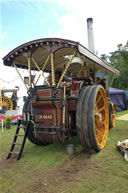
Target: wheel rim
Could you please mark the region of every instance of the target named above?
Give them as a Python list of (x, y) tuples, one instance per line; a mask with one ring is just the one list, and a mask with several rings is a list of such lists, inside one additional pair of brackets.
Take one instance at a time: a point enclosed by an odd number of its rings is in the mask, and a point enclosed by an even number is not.
[(107, 97), (105, 92), (103, 88), (99, 88), (99, 89), (96, 95), (95, 106), (95, 125), (94, 123), (95, 131), (96, 141), (100, 149), (103, 149), (107, 141), (108, 132), (109, 128), (109, 114), (108, 110)]
[(8, 97), (2, 96), (2, 106), (6, 106), (7, 110), (12, 110), (13, 108), (13, 103), (12, 102)]
[(115, 106), (116, 105), (112, 104), (112, 115), (111, 113), (112, 126), (115, 127), (116, 120), (115, 117), (116, 112), (115, 111)]

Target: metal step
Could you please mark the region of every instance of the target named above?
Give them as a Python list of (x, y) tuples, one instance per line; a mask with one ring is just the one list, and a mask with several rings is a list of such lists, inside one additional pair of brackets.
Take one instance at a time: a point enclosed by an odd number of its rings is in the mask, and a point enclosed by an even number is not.
[(26, 129), (26, 126), (19, 126), (18, 128), (20, 129), (21, 128)]
[(22, 143), (20, 142), (15, 142), (12, 144), (18, 145), (22, 145)]
[(12, 154), (19, 154), (19, 152), (17, 151), (13, 152), (9, 152)]
[(24, 136), (24, 134), (16, 134), (16, 136)]

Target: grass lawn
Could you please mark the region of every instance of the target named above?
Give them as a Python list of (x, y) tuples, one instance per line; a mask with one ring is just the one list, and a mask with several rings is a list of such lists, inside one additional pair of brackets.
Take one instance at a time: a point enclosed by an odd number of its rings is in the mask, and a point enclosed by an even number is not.
[[(73, 138), (72, 141), (65, 143), (67, 144), (57, 143), (52, 145), (41, 147), (43, 146), (37, 146), (33, 144), (27, 140), (21, 159), (18, 161), (14, 158), (7, 160), (6, 159), (8, 153), (10, 148), (15, 130), (15, 127), (13, 127), (9, 130), (4, 129), (3, 133), (0, 132), (0, 193), (128, 193), (128, 162), (125, 161), (120, 153), (117, 151), (116, 146), (118, 140), (128, 139), (128, 120), (124, 121), (116, 120), (116, 127), (110, 130), (108, 138), (107, 144), (103, 150), (97, 154), (89, 155), (82, 152), (82, 148), (77, 138)], [(66, 154), (66, 147), (68, 143), (74, 143), (76, 147), (76, 153), (71, 157)], [(118, 117), (125, 114), (128, 114), (128, 110), (116, 114), (117, 118)]]

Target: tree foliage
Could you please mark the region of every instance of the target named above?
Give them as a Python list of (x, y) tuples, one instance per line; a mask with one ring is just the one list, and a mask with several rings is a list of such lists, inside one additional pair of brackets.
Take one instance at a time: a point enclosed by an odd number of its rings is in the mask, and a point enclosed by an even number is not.
[(120, 71), (120, 72), (119, 76), (115, 76), (111, 75), (109, 77), (109, 83), (110, 87), (112, 87), (122, 89), (128, 90), (128, 43), (127, 41), (126, 45), (119, 44), (117, 47), (118, 47), (118, 50), (114, 52), (112, 52), (111, 51), (110, 56), (104, 55), (106, 54), (101, 55), (101, 57), (104, 61), (109, 62), (111, 66), (112, 66), (118, 70)]

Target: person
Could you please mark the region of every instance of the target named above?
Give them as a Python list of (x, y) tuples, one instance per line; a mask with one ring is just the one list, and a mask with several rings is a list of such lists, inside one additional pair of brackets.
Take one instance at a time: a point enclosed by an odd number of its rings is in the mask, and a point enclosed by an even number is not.
[(11, 97), (11, 98), (13, 105), (13, 110), (15, 110), (17, 106), (17, 102), (18, 96), (17, 98), (17, 93), (14, 91)]

